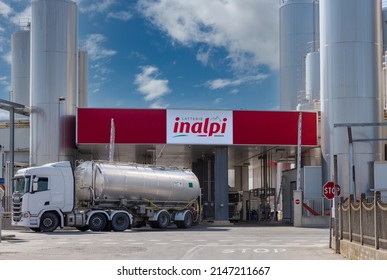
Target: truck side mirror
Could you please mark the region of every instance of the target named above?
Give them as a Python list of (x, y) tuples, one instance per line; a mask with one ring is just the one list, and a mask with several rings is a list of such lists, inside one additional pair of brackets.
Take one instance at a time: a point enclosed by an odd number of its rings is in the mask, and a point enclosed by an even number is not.
[(32, 188), (32, 192), (34, 192), (38, 191), (38, 185), (39, 177), (34, 177), (33, 180)]

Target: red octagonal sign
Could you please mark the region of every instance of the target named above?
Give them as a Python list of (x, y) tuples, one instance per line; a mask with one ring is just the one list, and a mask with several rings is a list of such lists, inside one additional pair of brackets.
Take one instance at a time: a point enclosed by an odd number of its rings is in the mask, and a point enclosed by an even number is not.
[[(334, 182), (330, 181), (323, 186), (323, 193), (326, 198), (330, 200), (332, 200), (334, 198), (335, 194)], [(337, 195), (340, 196), (341, 191), (341, 187), (337, 184), (336, 183), (337, 191)]]

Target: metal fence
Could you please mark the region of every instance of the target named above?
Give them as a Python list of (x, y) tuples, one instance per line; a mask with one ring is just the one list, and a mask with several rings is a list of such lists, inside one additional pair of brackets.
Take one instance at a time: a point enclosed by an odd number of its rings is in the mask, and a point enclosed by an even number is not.
[(305, 216), (330, 216), (331, 208), (330, 201), (325, 198), (314, 198), (304, 199), (303, 202), (303, 210), (302, 215)]
[(353, 194), (348, 199), (340, 198), (339, 211), (339, 238), (358, 243), (362, 245), (368, 245), (372, 246), (376, 249), (387, 249), (387, 203), (382, 200), (379, 192), (376, 191), (373, 199), (366, 198), (365, 194), (362, 194), (360, 200), (354, 200)]

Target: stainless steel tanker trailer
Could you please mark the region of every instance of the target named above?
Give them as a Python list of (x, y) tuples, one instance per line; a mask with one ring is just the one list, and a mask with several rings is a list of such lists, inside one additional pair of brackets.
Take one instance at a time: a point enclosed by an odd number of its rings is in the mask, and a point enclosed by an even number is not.
[(165, 228), (174, 222), (179, 228), (188, 228), (199, 219), (200, 208), (199, 204), (200, 188), (197, 177), (189, 170), (185, 169), (157, 166), (117, 163), (97, 161), (89, 161), (81, 163), (73, 170), (69, 162), (65, 161), (21, 169), (17, 171), (13, 180), (13, 195), (12, 200), (13, 206), (12, 225), (28, 227), (35, 231), (52, 232), (58, 227), (74, 227), (82, 231), (88, 230), (97, 231), (111, 230), (116, 231), (123, 231), (132, 227), (141, 227), (147, 224), (154, 228)]

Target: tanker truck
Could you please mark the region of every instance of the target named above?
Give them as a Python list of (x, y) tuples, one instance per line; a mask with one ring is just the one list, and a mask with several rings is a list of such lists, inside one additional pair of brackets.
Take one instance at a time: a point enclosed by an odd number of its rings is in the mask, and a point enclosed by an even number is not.
[(106, 230), (123, 231), (132, 227), (142, 227), (148, 224), (153, 228), (165, 228), (174, 223), (179, 228), (188, 228), (199, 219), (200, 205), (199, 207), (200, 189), (198, 179), (190, 170), (178, 168), (146, 165), (117, 163), (98, 161), (86, 161), (79, 164), (73, 169), (70, 162), (64, 161), (18, 170), (13, 178), (12, 213), (12, 226), (18, 226), (27, 227), (37, 232), (51, 232), (60, 227), (73, 227), (79, 230), (106, 231)]

